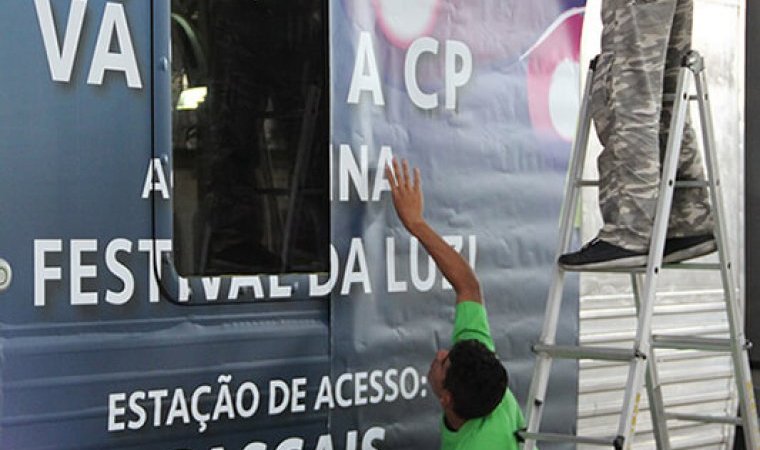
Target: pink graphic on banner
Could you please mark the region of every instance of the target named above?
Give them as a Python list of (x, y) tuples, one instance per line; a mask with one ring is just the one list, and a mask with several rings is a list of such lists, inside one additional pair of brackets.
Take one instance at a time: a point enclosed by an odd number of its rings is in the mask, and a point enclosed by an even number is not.
[(532, 124), (539, 133), (546, 134), (572, 142), (579, 108), (579, 96), (574, 94), (580, 89), (579, 67), (580, 43), (583, 21), (583, 9), (577, 8), (568, 11), (556, 21), (524, 56), (527, 61), (528, 75), (527, 85), (530, 116)]

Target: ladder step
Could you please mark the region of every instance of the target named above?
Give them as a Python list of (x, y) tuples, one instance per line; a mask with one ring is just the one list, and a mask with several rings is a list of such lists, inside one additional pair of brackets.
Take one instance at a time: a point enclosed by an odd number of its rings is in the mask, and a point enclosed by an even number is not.
[(725, 424), (740, 426), (743, 426), (743, 422), (741, 418), (733, 416), (720, 416), (698, 415), (684, 414), (668, 413), (664, 415), (667, 420), (677, 420), (708, 423)]
[(677, 180), (675, 184), (675, 188), (704, 188), (709, 187), (709, 183), (707, 181), (701, 180), (679, 181)]
[(551, 433), (530, 433), (523, 431), (518, 432), (518, 434), (522, 439), (528, 440), (550, 442), (570, 442), (578, 444), (585, 444), (622, 448), (622, 437), (589, 437)]
[(676, 263), (672, 264), (664, 264), (662, 268), (666, 269), (691, 270), (721, 270), (721, 265), (718, 263)]
[[(675, 94), (666, 94), (664, 95), (663, 96), (663, 100), (666, 102), (673, 102), (676, 98)], [(696, 95), (689, 95), (688, 98), (689, 101), (696, 101), (700, 98)]]
[[(637, 267), (626, 267), (610, 268), (606, 267), (592, 268), (562, 268), (560, 269), (566, 272), (576, 272), (599, 273), (619, 273), (628, 274), (645, 273), (647, 269), (646, 266), (641, 266)], [(720, 270), (722, 266), (718, 263), (674, 263), (670, 264), (663, 264), (662, 269), (685, 270)]]
[(607, 268), (603, 267), (599, 268), (565, 268), (560, 266), (561, 270), (568, 272), (582, 272), (605, 273), (622, 273), (626, 274), (637, 273), (642, 273), (646, 272), (646, 266), (634, 267), (629, 267)]
[(544, 354), (554, 358), (565, 359), (587, 359), (611, 361), (630, 361), (638, 356), (643, 357), (643, 355), (631, 349), (614, 348), (606, 347), (592, 347), (549, 345), (537, 344), (533, 346), (534, 353)]
[[(676, 336), (652, 335), (652, 347), (657, 348), (684, 350), (697, 350), (721, 352), (732, 352), (731, 340), (726, 338), (707, 338), (688, 336)], [(752, 342), (747, 340), (742, 345), (742, 350), (749, 350), (753, 347)]]
[(706, 338), (686, 336), (676, 336), (652, 335), (652, 347), (664, 349), (691, 350), (697, 350), (721, 352), (731, 352), (731, 342), (729, 339), (711, 338)]
[[(709, 187), (709, 182), (702, 180), (692, 180), (688, 181), (676, 181), (675, 186), (677, 188), (695, 188), (700, 187), (704, 188)], [(578, 187), (596, 187), (600, 185), (599, 180), (589, 180), (583, 179), (581, 180), (577, 180), (575, 184), (577, 188)]]

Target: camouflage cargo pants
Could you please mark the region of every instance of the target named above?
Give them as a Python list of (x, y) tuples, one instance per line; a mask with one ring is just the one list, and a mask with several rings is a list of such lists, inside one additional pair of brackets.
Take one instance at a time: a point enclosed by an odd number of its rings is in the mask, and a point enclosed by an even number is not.
[[(591, 110), (599, 137), (604, 149), (597, 160), (600, 177), (599, 199), (604, 225), (599, 235), (602, 240), (632, 250), (643, 250), (648, 248), (659, 189), (661, 159), (665, 150), (672, 111), (672, 103), (662, 103), (663, 92), (674, 92), (683, 55), (690, 49), (693, 11), (693, 0), (603, 0), (602, 13), (603, 24), (602, 51), (595, 71)], [(707, 190), (703, 188), (676, 189), (667, 237), (680, 237), (711, 233), (713, 226)], [(694, 130), (688, 123), (684, 135), (677, 178), (688, 180), (705, 179)]]

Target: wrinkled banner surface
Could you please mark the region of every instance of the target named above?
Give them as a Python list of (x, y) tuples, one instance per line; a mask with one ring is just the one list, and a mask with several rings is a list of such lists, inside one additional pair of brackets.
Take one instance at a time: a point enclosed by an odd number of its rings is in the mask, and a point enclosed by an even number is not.
[[(333, 241), (338, 251), (339, 277), (335, 282), (331, 313), (332, 373), (394, 368), (417, 372), (402, 381), (413, 400), (374, 408), (337, 410), (331, 417), (331, 428), (346, 429), (381, 425), (387, 431), (382, 449), (428, 449), (437, 447), (441, 411), (424, 378), (436, 349), (449, 347), (455, 295), (419, 245), (413, 241), (395, 216), (381, 172), (391, 153), (421, 167), (428, 221), (473, 263), (482, 284), (498, 353), (510, 370), (510, 386), (523, 406), (532, 375), (533, 355), (529, 349), (540, 333), (554, 254), (563, 186), (579, 100), (579, 49), (584, 1), (555, 1), (491, 0), (479, 2), (456, 0), (384, 1), (345, 0), (332, 2), (331, 20), (333, 139), (333, 178), (339, 185), (333, 203)], [(555, 362), (544, 423), (552, 431), (570, 433), (576, 425), (577, 365)], [(560, 342), (576, 342), (578, 320), (577, 283), (569, 281), (558, 338)], [(354, 183), (365, 170), (370, 182)]]

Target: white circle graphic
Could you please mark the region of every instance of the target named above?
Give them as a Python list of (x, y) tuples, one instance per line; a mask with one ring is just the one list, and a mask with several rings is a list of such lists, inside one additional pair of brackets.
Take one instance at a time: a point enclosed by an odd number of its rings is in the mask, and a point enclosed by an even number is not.
[(574, 138), (576, 123), (580, 106), (580, 100), (577, 94), (580, 81), (580, 72), (578, 63), (569, 59), (565, 59), (557, 65), (552, 75), (548, 101), (549, 101), (549, 111), (552, 124), (555, 130), (563, 139), (570, 140)]
[(398, 42), (410, 42), (428, 32), (434, 20), (438, 4), (438, 0), (375, 0), (378, 16), (390, 40)]

